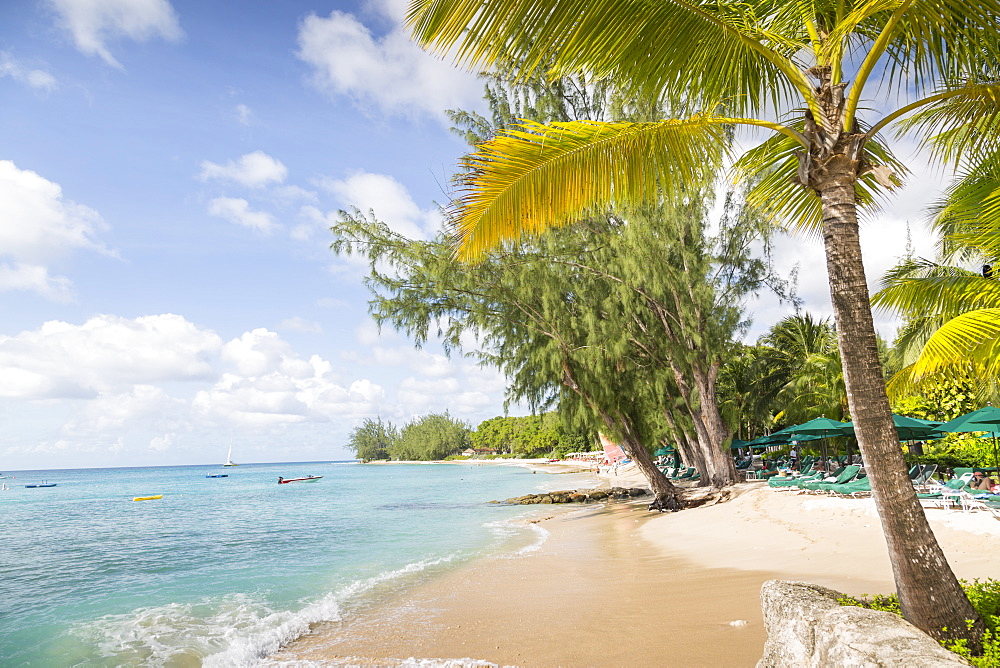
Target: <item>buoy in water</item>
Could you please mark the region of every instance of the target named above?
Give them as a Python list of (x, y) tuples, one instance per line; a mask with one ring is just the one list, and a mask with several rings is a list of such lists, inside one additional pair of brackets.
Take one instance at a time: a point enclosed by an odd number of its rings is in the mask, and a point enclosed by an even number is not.
[(153, 495), (155, 496), (134, 497), (132, 501), (138, 501), (155, 500), (162, 499), (162, 495)]

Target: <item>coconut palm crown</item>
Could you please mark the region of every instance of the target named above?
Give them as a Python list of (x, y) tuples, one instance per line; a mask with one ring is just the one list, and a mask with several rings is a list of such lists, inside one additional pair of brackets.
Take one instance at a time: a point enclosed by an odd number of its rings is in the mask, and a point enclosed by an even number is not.
[[(910, 485), (886, 396), (858, 236), (858, 213), (872, 210), (880, 195), (899, 181), (905, 171), (877, 134), (886, 126), (909, 119), (908, 129), (935, 145), (941, 160), (955, 160), (968, 151), (980, 150), (996, 113), (1000, 89), (983, 63), (997, 63), (999, 0), (794, 0), (747, 2), (712, 0), (411, 0), (406, 19), (417, 42), (474, 70), (500, 65), (520, 76), (582, 74), (615, 83), (641, 99), (659, 99), (678, 112), (678, 117), (649, 123), (521, 123), (484, 144), (466, 160), (451, 218), (461, 258), (474, 259), (495, 244), (573, 221), (613, 204), (682, 197), (685, 185), (735, 158), (735, 177), (753, 182), (751, 200), (783, 222), (822, 231), (848, 400), (888, 545), (904, 617), (940, 639), (966, 637), (974, 648), (983, 628), (942, 554)], [(768, 133), (760, 144), (739, 156), (726, 156), (726, 133), (736, 125)]]

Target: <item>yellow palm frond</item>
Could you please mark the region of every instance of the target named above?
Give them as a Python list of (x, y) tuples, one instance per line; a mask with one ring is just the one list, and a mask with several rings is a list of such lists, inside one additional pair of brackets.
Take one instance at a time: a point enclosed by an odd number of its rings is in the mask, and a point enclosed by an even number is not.
[(727, 147), (726, 130), (721, 118), (709, 116), (696, 116), (688, 119), (641, 123), (602, 123), (583, 121), (542, 125), (528, 121), (484, 144), (464, 162), (468, 171), (459, 178), (459, 196), (453, 204), (450, 219), (460, 242), (459, 257), (474, 259), (499, 242), (515, 239), (523, 233), (536, 234), (549, 227), (564, 224), (615, 203), (635, 204), (683, 195), (686, 188), (696, 188), (711, 178), (721, 163)]
[(915, 379), (940, 372), (957, 365), (974, 364), (986, 369), (993, 376), (1000, 368), (1000, 308), (986, 308), (968, 312), (951, 319), (935, 332), (925, 345), (920, 357), (914, 364), (911, 373)]

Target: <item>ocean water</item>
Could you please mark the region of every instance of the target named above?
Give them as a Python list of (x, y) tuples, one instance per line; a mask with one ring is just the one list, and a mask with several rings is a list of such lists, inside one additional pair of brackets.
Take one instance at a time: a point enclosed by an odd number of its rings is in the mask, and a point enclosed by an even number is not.
[[(0, 666), (249, 666), (306, 630), (313, 621), (340, 620), (473, 559), (496, 553), (523, 554), (544, 541), (544, 530), (522, 521), (540, 509), (491, 505), (486, 502), (545, 489), (567, 489), (583, 484), (577, 475), (536, 475), (520, 467), (451, 465), (369, 465), (329, 463), (257, 464), (224, 469), (207, 466), (5, 472), (8, 490), (0, 492)], [(288, 478), (309, 474), (324, 476), (319, 482), (277, 485), (277, 476)], [(44, 480), (58, 483), (58, 487), (26, 489), (23, 484)], [(134, 502), (133, 497), (160, 494), (163, 499)], [(205, 478), (216, 471), (229, 474), (227, 478)]]

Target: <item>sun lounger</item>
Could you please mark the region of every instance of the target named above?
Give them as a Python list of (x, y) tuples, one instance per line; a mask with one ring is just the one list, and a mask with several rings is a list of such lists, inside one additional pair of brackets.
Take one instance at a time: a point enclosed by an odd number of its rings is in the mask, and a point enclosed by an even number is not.
[(916, 495), (924, 507), (941, 507), (947, 509), (954, 505), (961, 505), (961, 496), (963, 492), (970, 494), (974, 491), (967, 487), (973, 475), (970, 471), (943, 484), (936, 485), (927, 492)]
[(852, 465), (844, 468), (834, 481), (830, 482), (823, 482), (807, 483), (802, 487), (809, 491), (824, 491), (830, 489), (834, 486), (846, 483), (854, 479), (860, 473), (860, 466)]
[(813, 472), (805, 475), (793, 477), (773, 477), (767, 481), (770, 488), (785, 489), (797, 487), (806, 482), (817, 482), (822, 480), (825, 474), (817, 472)]
[(932, 476), (936, 472), (937, 468), (936, 463), (931, 465), (925, 465), (918, 474), (916, 478), (912, 478), (912, 481), (915, 487), (925, 484)]

